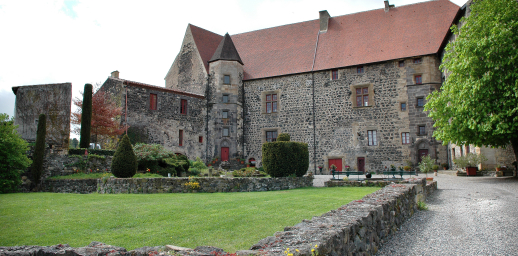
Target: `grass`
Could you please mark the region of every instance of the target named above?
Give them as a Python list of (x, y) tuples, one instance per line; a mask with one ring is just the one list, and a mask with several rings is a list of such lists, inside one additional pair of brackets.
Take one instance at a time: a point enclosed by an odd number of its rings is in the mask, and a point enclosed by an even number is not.
[[(104, 177), (109, 177), (114, 175), (111, 173), (74, 173), (76, 174), (72, 174), (64, 176), (55, 176), (48, 178), (51, 179), (98, 179)], [(162, 178), (164, 177), (158, 174), (145, 173), (145, 174), (140, 173), (136, 173), (133, 177), (134, 178)]]
[(168, 244), (192, 248), (202, 245), (211, 245), (233, 252), (237, 250), (247, 249), (261, 239), (283, 230), (284, 226), (292, 226), (306, 219), (322, 214), (379, 189), (371, 187), (335, 187), (331, 188), (307, 188), (282, 191), (238, 193), (147, 194), (76, 194), (34, 193), (0, 194), (0, 246), (31, 245), (51, 245), (67, 243), (74, 247), (86, 246), (93, 241), (99, 241), (131, 250), (144, 246), (160, 246)]

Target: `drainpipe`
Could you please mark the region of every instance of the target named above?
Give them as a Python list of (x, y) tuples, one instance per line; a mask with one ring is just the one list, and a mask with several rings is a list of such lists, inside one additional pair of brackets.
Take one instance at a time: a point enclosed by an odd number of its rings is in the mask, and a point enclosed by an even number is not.
[(314, 174), (316, 174), (316, 146), (316, 130), (315, 103), (315, 93), (314, 72), (314, 68), (316, 57), (319, 39), (320, 31), (320, 29), (317, 34), (317, 38), (314, 53), (313, 61), (311, 70), (312, 80), (312, 101), (313, 121), (313, 150)]

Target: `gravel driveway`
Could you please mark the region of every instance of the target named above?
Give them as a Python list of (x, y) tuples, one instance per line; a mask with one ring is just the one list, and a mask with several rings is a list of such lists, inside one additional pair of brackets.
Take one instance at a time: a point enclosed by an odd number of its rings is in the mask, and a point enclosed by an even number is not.
[(426, 201), (429, 211), (419, 211), (409, 220), (402, 225), (401, 229), (379, 248), (378, 255), (518, 255), (518, 179), (504, 177), (500, 178), (490, 177), (460, 177), (440, 174), (436, 179), (438, 183), (438, 190)]

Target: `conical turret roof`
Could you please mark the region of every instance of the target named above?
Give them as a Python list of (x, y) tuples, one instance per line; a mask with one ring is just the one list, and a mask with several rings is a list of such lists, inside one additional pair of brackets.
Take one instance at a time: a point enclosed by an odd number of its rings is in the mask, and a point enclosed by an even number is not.
[(244, 65), (231, 38), (227, 32), (224, 37), (223, 39), (214, 53), (211, 59), (208, 61), (209, 63), (214, 61), (221, 60), (237, 61), (243, 65)]

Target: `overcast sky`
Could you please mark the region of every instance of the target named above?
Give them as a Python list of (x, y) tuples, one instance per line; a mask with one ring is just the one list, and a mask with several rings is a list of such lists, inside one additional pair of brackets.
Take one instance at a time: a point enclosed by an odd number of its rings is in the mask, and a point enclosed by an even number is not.
[[(94, 0), (39, 0), (35, 1), (17, 0), (0, 0), (0, 113), (14, 114), (14, 98), (11, 88), (15, 86), (71, 82), (73, 87), (73, 97), (77, 97), (86, 83), (103, 83), (113, 70), (119, 70), (121, 78), (160, 86), (165, 86), (164, 77), (179, 51), (186, 28), (189, 23), (221, 35), (241, 33), (271, 27), (317, 19), (319, 10), (327, 10), (331, 16), (335, 16), (381, 8), (385, 7), (382, 0), (254, 0), (207, 0), (172, 1)], [(396, 7), (423, 1), (415, 0), (390, 0)], [(461, 7), (468, 0), (450, 0)]]

